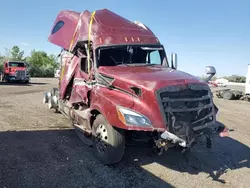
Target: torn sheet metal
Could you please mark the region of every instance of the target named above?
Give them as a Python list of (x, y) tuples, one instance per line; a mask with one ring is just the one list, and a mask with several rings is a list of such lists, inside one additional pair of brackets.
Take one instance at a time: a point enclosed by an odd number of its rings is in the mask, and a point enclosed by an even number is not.
[[(95, 14), (91, 23), (91, 17), (92, 13), (87, 10), (83, 11), (82, 13), (74, 11), (68, 10), (63, 10), (59, 12), (51, 30), (48, 41), (61, 47), (67, 50), (74, 49), (77, 43), (83, 41), (88, 41), (89, 37), (92, 42), (94, 47), (97, 47), (101, 45), (109, 45), (134, 43), (135, 44), (159, 44), (159, 41), (152, 31), (147, 27), (143, 24), (138, 22), (132, 22), (126, 19), (107, 9), (103, 9), (95, 11)], [(91, 26), (91, 31), (89, 34), (90, 24)], [(71, 45), (73, 38), (74, 40), (73, 44)]]

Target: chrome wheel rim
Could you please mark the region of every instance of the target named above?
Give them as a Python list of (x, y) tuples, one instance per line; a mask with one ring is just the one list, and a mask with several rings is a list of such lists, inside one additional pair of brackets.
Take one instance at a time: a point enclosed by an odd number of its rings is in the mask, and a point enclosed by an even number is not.
[(52, 102), (51, 98), (49, 98), (48, 103), (48, 108), (51, 109), (52, 109)]
[(104, 154), (108, 146), (108, 133), (106, 127), (102, 124), (101, 124), (97, 127), (95, 141), (96, 147), (99, 153)]

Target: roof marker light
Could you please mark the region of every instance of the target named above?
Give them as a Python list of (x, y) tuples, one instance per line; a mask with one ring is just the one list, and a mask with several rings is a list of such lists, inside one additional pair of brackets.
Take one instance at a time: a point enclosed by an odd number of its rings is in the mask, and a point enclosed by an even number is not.
[(148, 30), (146, 26), (142, 23), (138, 21), (134, 21), (134, 23), (143, 28), (146, 30)]

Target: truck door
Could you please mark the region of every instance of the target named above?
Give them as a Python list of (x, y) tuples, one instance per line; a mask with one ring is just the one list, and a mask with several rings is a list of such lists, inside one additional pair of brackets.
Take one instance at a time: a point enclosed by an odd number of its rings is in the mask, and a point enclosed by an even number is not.
[(74, 76), (74, 80), (72, 96), (71, 95), (70, 102), (73, 103), (84, 102), (86, 105), (88, 102), (88, 91), (91, 90), (91, 86), (88, 83), (89, 79), (88, 70), (88, 65), (86, 56), (81, 58), (79, 58), (79, 64), (77, 72), (76, 70), (76, 75)]
[(65, 97), (65, 93), (67, 89), (69, 84), (71, 84), (72, 77), (75, 73), (75, 70), (78, 63), (78, 57), (77, 57), (70, 53), (66, 51), (63, 51), (61, 54), (61, 67), (60, 71), (59, 86), (59, 95), (62, 99), (63, 98)]

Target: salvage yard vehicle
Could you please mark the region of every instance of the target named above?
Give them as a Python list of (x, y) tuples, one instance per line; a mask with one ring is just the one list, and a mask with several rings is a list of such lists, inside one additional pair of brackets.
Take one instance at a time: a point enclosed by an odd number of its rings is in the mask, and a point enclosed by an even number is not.
[(3, 72), (2, 81), (6, 81), (8, 82), (12, 81), (16, 81), (24, 83), (28, 83), (30, 81), (30, 77), (29, 72), (27, 69), (28, 68), (27, 65), (29, 65), (25, 62), (19, 61), (6, 61), (8, 60), (4, 61), (4, 67)]
[(140, 22), (132, 22), (106, 9), (92, 12), (86, 11), (80, 13), (69, 10), (60, 11), (54, 23), (48, 41), (65, 49), (60, 53), (61, 63), (61, 68), (58, 88), (53, 88), (44, 94), (43, 103), (48, 103), (48, 107), (62, 113), (72, 120), (72, 124), (80, 138), (88, 145), (93, 147), (93, 151), (98, 159), (105, 164), (113, 164), (118, 162), (122, 159), (125, 147), (135, 143), (147, 143), (156, 153), (161, 154), (169, 148), (176, 146), (184, 150), (190, 148), (200, 136), (205, 136), (207, 147), (211, 147), (211, 139), (213, 135), (220, 136), (228, 136), (228, 129), (223, 125), (216, 124), (216, 116), (218, 109), (213, 102), (212, 94), (207, 83), (216, 73), (215, 67), (209, 66), (205, 68), (208, 75), (206, 83), (187, 73), (177, 70), (177, 54), (171, 53), (171, 63), (169, 63), (164, 47), (159, 40), (149, 28)]
[(215, 94), (218, 98), (222, 98), (228, 100), (241, 100), (250, 102), (250, 65), (249, 63), (246, 78), (245, 86), (245, 90), (244, 92), (239, 90), (226, 89), (218, 90), (214, 92)]

